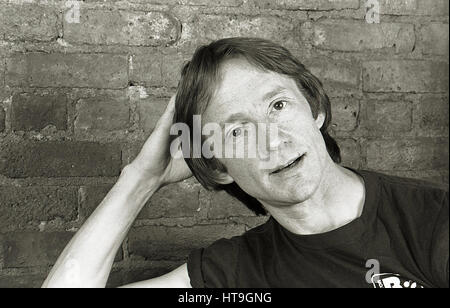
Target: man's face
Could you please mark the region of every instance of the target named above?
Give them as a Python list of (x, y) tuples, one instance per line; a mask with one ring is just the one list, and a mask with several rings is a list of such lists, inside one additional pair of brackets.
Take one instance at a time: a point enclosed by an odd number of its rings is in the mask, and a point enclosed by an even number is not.
[[(309, 104), (298, 88), (295, 81), (285, 76), (271, 72), (265, 72), (251, 65), (247, 61), (240, 59), (234, 59), (224, 63), (221, 68), (221, 82), (215, 94), (203, 115), (202, 124), (214, 122), (224, 126), (222, 132), (225, 147), (240, 146), (256, 147), (257, 156), (240, 158), (219, 158), (220, 162), (227, 168), (228, 177), (230, 181), (234, 180), (245, 192), (261, 201), (276, 206), (288, 205), (306, 201), (315, 192), (321, 183), (323, 172), (330, 160), (323, 138), (320, 132), (324, 117), (320, 115), (314, 120)], [(267, 127), (271, 124), (277, 127), (278, 133), (275, 138), (270, 138), (262, 152), (260, 145), (248, 141), (245, 132), (247, 128), (256, 127), (262, 124)], [(274, 164), (267, 165), (268, 154), (271, 158)], [(258, 142), (266, 141), (258, 137)]]

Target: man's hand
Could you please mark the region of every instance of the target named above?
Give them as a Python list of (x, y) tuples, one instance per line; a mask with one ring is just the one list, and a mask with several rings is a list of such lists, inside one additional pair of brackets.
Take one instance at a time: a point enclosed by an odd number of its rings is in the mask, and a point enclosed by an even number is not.
[(178, 149), (178, 153), (170, 153), (170, 129), (173, 121), (175, 110), (175, 94), (170, 100), (165, 111), (157, 123), (153, 132), (145, 143), (136, 159), (128, 166), (134, 169), (142, 175), (144, 180), (151, 179), (159, 187), (172, 183), (178, 182), (193, 176), (182, 156), (181, 148)]

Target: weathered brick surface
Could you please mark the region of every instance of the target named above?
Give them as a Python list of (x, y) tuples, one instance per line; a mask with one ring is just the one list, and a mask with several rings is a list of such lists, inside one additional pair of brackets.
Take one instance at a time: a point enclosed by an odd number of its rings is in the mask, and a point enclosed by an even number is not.
[(5, 129), (5, 113), (2, 107), (0, 105), (0, 133), (4, 131)]
[(359, 7), (359, 0), (332, 0), (334, 1), (326, 0), (307, 0), (305, 1), (289, 0), (271, 1), (269, 0), (252, 0), (252, 1), (256, 7), (267, 9), (280, 9), (303, 10), (330, 10), (355, 9)]
[(139, 100), (139, 107), (140, 127), (146, 132), (152, 132), (158, 120), (163, 113), (168, 103), (169, 99), (167, 98), (158, 98), (150, 97), (143, 99)]
[(356, 62), (325, 57), (306, 59), (303, 61), (307, 68), (317, 77), (321, 80), (327, 93), (334, 94), (346, 94), (359, 91), (361, 68), (360, 64)]
[(116, 176), (120, 174), (121, 160), (121, 154), (119, 146), (112, 144), (103, 144), (87, 142), (24, 142), (19, 144), (0, 144), (2, 150), (0, 153), (0, 174), (13, 178), (40, 177), (81, 177), (104, 176)]
[(114, 288), (128, 284), (143, 281), (157, 277), (161, 276), (168, 273), (176, 268), (182, 264), (177, 264), (175, 265), (166, 266), (160, 265), (152, 265), (144, 267), (131, 269), (123, 269), (113, 270), (110, 275), (107, 284), (107, 288)]
[(359, 114), (359, 101), (353, 98), (347, 98), (338, 98), (332, 99), (331, 103), (332, 115), (332, 126), (333, 130), (338, 131), (351, 131), (355, 129), (358, 124), (357, 122)]
[(7, 59), (7, 68), (6, 81), (8, 85), (15, 86), (54, 87), (79, 87), (102, 88), (124, 88), (127, 84), (127, 72), (128, 64), (127, 57), (123, 55), (103, 54), (57, 54), (29, 53), (15, 55)]
[(414, 124), (421, 134), (447, 134), (448, 137), (449, 121), (449, 104), (448, 97), (422, 97), (418, 105), (416, 109), (415, 107), (413, 118)]
[[(137, 219), (151, 219), (167, 217), (173, 218), (180, 217), (194, 217), (200, 210), (199, 199), (199, 192), (200, 188), (198, 184), (192, 184), (192, 181), (189, 181), (181, 183), (173, 184), (162, 188), (150, 199), (139, 215)], [(113, 185), (100, 185), (82, 188), (83, 199), (80, 212), (81, 217), (86, 218), (94, 211), (111, 189)]]
[(366, 114), (365, 125), (369, 131), (370, 134), (379, 135), (384, 133), (399, 134), (410, 131), (412, 128), (412, 102), (404, 101), (382, 101), (370, 100), (365, 102), (366, 108)]
[(190, 59), (190, 56), (178, 52), (170, 51), (166, 54), (163, 54), (154, 50), (147, 50), (143, 53), (140, 52), (132, 55), (132, 67), (130, 70), (130, 78), (132, 82), (149, 86), (158, 86), (177, 87), (183, 65), (186, 61)]
[(449, 51), (449, 44), (448, 46), (449, 38), (449, 25), (442, 23), (432, 23), (423, 26), (420, 30), (422, 53), (426, 55), (447, 55), (448, 57)]
[(449, 9), (449, 2), (445, 0), (379, 0), (380, 6), (381, 14), (396, 15), (420, 15), (443, 16), (448, 15)]
[(199, 196), (200, 186), (192, 181), (185, 181), (185, 182), (169, 185), (160, 189), (149, 201), (138, 217), (138, 219), (146, 219), (168, 217), (195, 217), (200, 211)]
[(220, 218), (224, 218), (240, 216), (254, 216), (255, 214), (251, 211), (243, 204), (225, 192), (217, 192), (209, 195), (210, 203), (210, 207), (208, 213), (208, 217), (213, 219)]
[(406, 140), (376, 140), (368, 141), (365, 146), (367, 153), (367, 167), (376, 170), (425, 170), (448, 169), (449, 162), (448, 140), (442, 139)]
[(341, 151), (342, 161), (342, 165), (353, 168), (358, 169), (361, 167), (361, 153), (360, 146), (357, 140), (349, 138), (337, 138), (336, 140), (339, 146)]
[(102, 92), (92, 97), (80, 98), (76, 103), (76, 118), (74, 122), (75, 129), (79, 131), (89, 131), (94, 130), (109, 131), (122, 130), (127, 128), (130, 124), (130, 109), (129, 100), (126, 91), (110, 91), (108, 92)]
[(159, 86), (163, 85), (162, 71), (162, 67), (161, 54), (155, 50), (151, 49), (144, 52), (134, 53), (136, 54), (131, 55), (130, 80), (134, 83), (138, 83), (143, 84), (150, 86)]
[(163, 46), (174, 42), (178, 36), (178, 23), (173, 16), (166, 13), (158, 12), (138, 12), (115, 10), (116, 11), (94, 10), (81, 10), (80, 15), (80, 23), (64, 23), (64, 36), (67, 41), (71, 43), (83, 44), (106, 45), (150, 46)]
[(178, 227), (150, 226), (140, 227), (132, 229), (129, 236), (129, 251), (132, 256), (136, 256), (143, 257), (150, 260), (182, 260), (186, 258), (191, 250), (197, 248), (204, 247), (219, 239), (224, 237), (228, 238), (242, 234), (245, 230), (244, 226), (227, 224), (228, 225), (200, 225), (192, 227)]
[(65, 247), (74, 234), (70, 232), (51, 232), (47, 233), (37, 232), (16, 232), (14, 233), (6, 233), (0, 236), (0, 243), (1, 243), (4, 256), (4, 266), (14, 268), (37, 266), (48, 266), (54, 264), (54, 263), (64, 247)]
[(5, 275), (0, 277), (0, 288), (12, 288), (10, 289), (17, 288), (40, 288), (44, 282), (46, 278), (47, 274), (42, 273), (40, 274), (32, 274), (10, 275)]
[(315, 24), (314, 29), (313, 43), (316, 47), (329, 50), (350, 51), (355, 51), (374, 50), (386, 48), (393, 48), (399, 52), (408, 52), (413, 49), (415, 41), (414, 24), (383, 23), (375, 24), (369, 24), (363, 21), (358, 22), (342, 21), (336, 21), (332, 20)]
[(392, 61), (370, 61), (363, 63), (363, 86), (365, 91), (372, 92), (437, 92), (448, 92), (448, 64), (441, 62), (402, 60)]
[(18, 40), (41, 41), (49, 41), (55, 39), (58, 35), (58, 11), (50, 7), (27, 4), (23, 5), (9, 5), (0, 3), (0, 38), (7, 40), (17, 41)]
[(185, 0), (184, 3), (188, 5), (197, 6), (218, 6), (231, 7), (235, 7), (239, 6), (243, 4), (243, 0), (219, 0), (215, 1), (203, 0)]
[(196, 45), (207, 42), (226, 37), (243, 36), (260, 37), (273, 40), (288, 47), (299, 47), (298, 38), (294, 38), (294, 32), (298, 25), (299, 21), (288, 18), (282, 18), (270, 16), (261, 16), (253, 17), (229, 15), (230, 16), (211, 15), (205, 14), (193, 17), (185, 26), (187, 30), (182, 38), (190, 44)]
[(50, 93), (46, 94), (20, 93), (13, 96), (12, 102), (11, 117), (12, 129), (18, 131), (23, 131), (40, 130), (49, 125), (54, 125), (57, 129), (62, 130), (67, 129), (67, 97), (62, 94), (58, 94)]
[(449, 1), (443, 0), (435, 0), (437, 1), (429, 0), (416, 0), (417, 2), (417, 9), (415, 13), (415, 14), (420, 15), (442, 16), (448, 16), (449, 14)]
[(41, 222), (51, 221), (57, 219), (67, 222), (73, 221), (77, 219), (78, 200), (78, 189), (75, 187), (48, 187), (44, 186), (22, 187), (10, 187), (0, 186), (0, 231), (10, 231), (17, 228), (21, 228), (25, 227), (29, 224), (37, 225)]

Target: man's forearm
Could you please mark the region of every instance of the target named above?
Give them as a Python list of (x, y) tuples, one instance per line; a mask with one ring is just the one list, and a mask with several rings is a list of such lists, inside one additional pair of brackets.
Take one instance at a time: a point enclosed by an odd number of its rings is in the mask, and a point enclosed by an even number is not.
[(156, 181), (152, 183), (144, 182), (138, 171), (131, 166), (127, 166), (122, 172), (120, 178), (105, 198), (66, 247), (44, 283), (43, 287), (104, 287), (106, 283), (117, 251), (137, 216), (146, 202), (159, 187)]

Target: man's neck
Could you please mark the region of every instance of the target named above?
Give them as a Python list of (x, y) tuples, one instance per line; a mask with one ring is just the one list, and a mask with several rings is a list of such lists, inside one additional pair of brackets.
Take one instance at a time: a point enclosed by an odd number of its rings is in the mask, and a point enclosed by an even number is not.
[(277, 221), (281, 225), (292, 233), (306, 235), (328, 232), (347, 224), (360, 216), (363, 209), (365, 197), (365, 190), (363, 178), (353, 172), (333, 163), (328, 169), (324, 171), (325, 175), (320, 186), (311, 198), (301, 203), (286, 207), (273, 207), (266, 204), (266, 208)]

